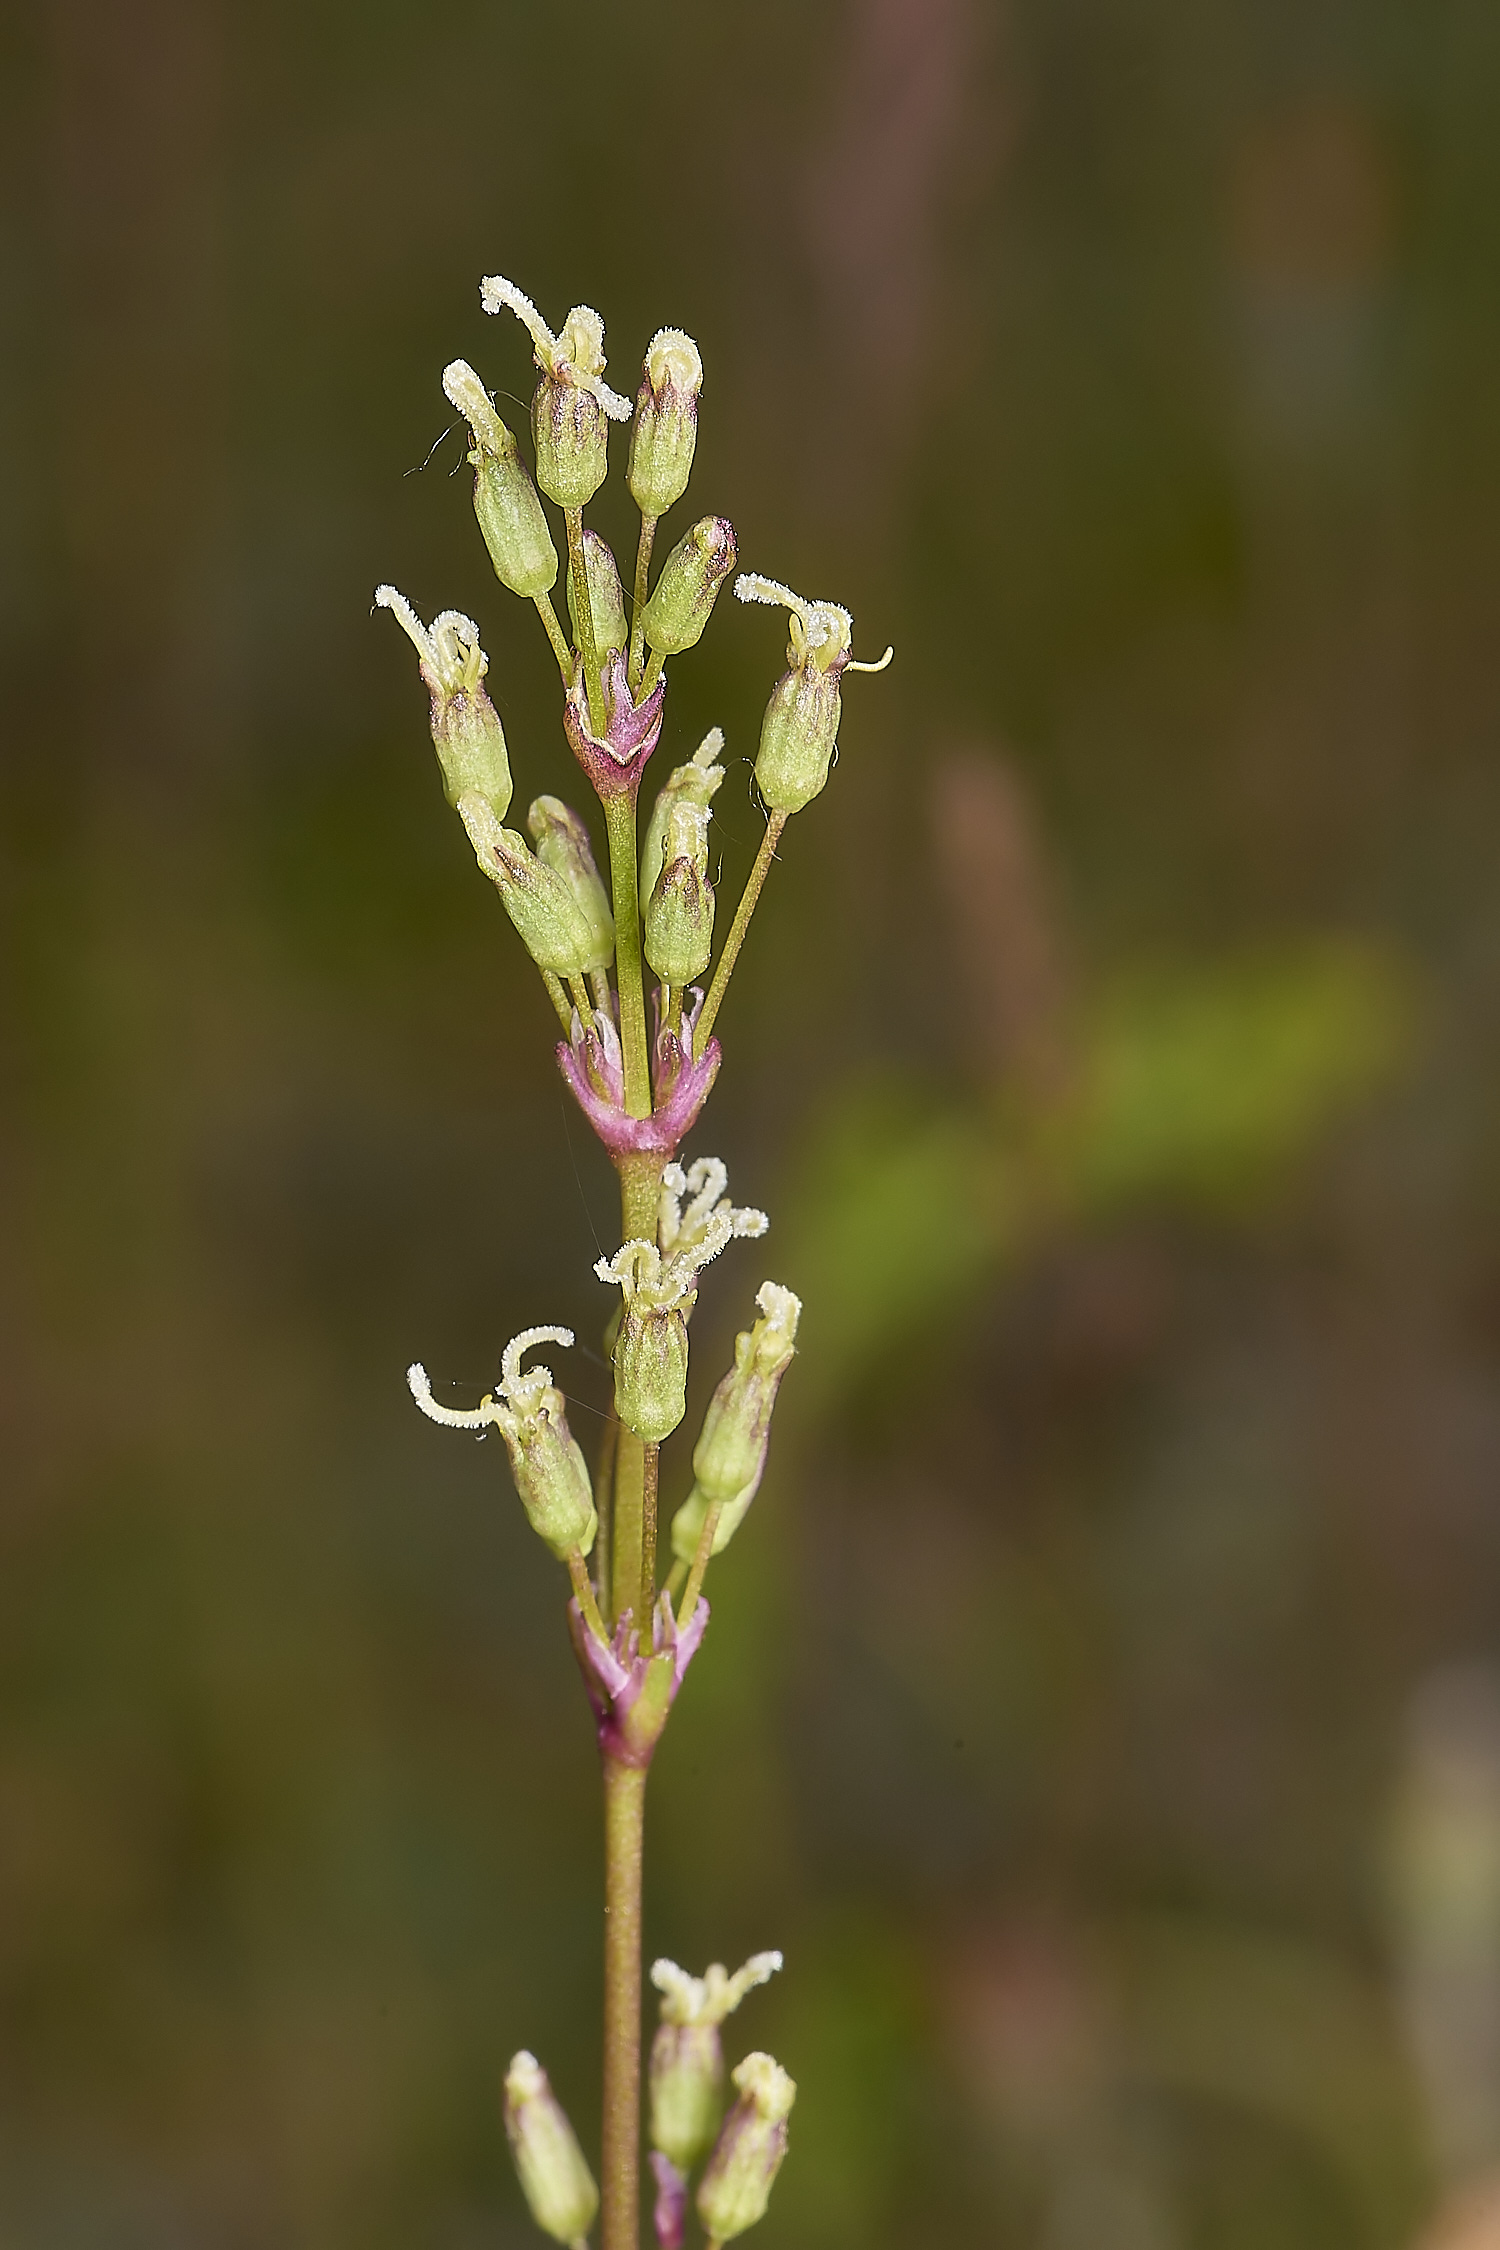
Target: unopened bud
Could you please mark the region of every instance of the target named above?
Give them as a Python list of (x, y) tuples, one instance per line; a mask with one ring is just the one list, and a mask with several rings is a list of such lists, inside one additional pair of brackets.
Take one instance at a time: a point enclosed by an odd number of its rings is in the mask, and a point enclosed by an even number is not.
[(644, 912), (644, 949), (650, 966), (663, 983), (682, 988), (704, 973), (711, 956), (716, 894), (708, 878), (707, 811), (685, 799), (680, 799), (669, 812), (665, 845), (665, 863)]
[(691, 761), (673, 770), (657, 796), (645, 829), (641, 852), (640, 901), (643, 914), (664, 863), (667, 822), (673, 805), (682, 799), (706, 810), (724, 778), (724, 768), (716, 762), (724, 744), (723, 731), (716, 727), (710, 730)]
[(721, 585), (737, 560), (733, 526), (726, 517), (704, 517), (687, 532), (668, 557), (643, 614), (644, 635), (651, 648), (665, 657), (675, 655), (694, 645), (702, 635)]
[(790, 814), (805, 807), (825, 786), (838, 734), (841, 712), (840, 679), (846, 670), (880, 670), (891, 660), (890, 648), (876, 665), (857, 663), (851, 657), (852, 620), (848, 611), (833, 603), (805, 601), (780, 583), (746, 572), (735, 583), (740, 600), (786, 605), (790, 613), (789, 667), (775, 686), (764, 715), (755, 771), (757, 785), (768, 810)]
[(592, 2225), (600, 2203), (597, 2188), (569, 2121), (536, 2058), (524, 2050), (514, 2056), (504, 2082), (505, 2125), (519, 2179), (532, 2216), (543, 2232), (569, 2246), (580, 2244)]
[[(609, 546), (590, 529), (583, 531), (583, 546), (593, 631), (596, 651), (601, 659), (609, 652), (626, 650), (628, 639), (623, 593), (615, 559)], [(573, 622), (575, 645), (582, 646), (579, 622), (573, 607), (573, 588), (570, 574), (568, 594), (570, 616)]]
[(596, 950), (595, 934), (564, 879), (534, 857), (520, 833), (502, 826), (483, 799), (470, 792), (459, 799), (458, 807), (481, 869), (496, 884), (509, 917), (538, 967), (562, 977), (582, 975)]
[(615, 944), (614, 923), (609, 898), (596, 866), (586, 826), (580, 816), (555, 796), (540, 796), (530, 807), (527, 823), (540, 861), (565, 882), (591, 933), (591, 952), (583, 967), (586, 973), (607, 969), (613, 957)]
[(629, 488), (643, 516), (659, 517), (681, 497), (687, 486), (696, 443), (698, 403), (703, 377), (702, 359), (692, 338), (680, 329), (662, 328), (652, 340), (645, 357), (631, 438), (628, 472)]
[(720, 1508), (711, 1554), (721, 1553), (740, 1526), (759, 1488), (768, 1451), (771, 1422), (780, 1382), (795, 1353), (795, 1339), (801, 1311), (800, 1300), (789, 1290), (767, 1281), (756, 1296), (762, 1317), (736, 1340), (734, 1367), (719, 1384), (710, 1402), (693, 1458), (696, 1485), (674, 1517), (671, 1534), (674, 1557), (692, 1563), (710, 1506)]
[(768, 2054), (752, 2052), (731, 2074), (739, 2097), (725, 2121), (699, 2187), (696, 2200), (699, 2217), (711, 2242), (723, 2245), (762, 2219), (787, 2147), (787, 2119), (796, 2097), (795, 2082)]
[(749, 1992), (783, 1966), (780, 1952), (757, 1954), (730, 1978), (721, 1964), (712, 1964), (703, 1978), (692, 1977), (667, 1960), (654, 1963), (650, 1978), (662, 1993), (661, 2022), (653, 2041), (650, 2062), (651, 2143), (682, 2172), (689, 2172), (711, 2145), (722, 2115), (724, 2070), (719, 2026)]
[(375, 603), (390, 610), (418, 651), (421, 676), (430, 694), (430, 726), (448, 801), (454, 807), (465, 792), (480, 796), (497, 821), (503, 820), (514, 792), (502, 725), (483, 685), (488, 663), (473, 622), (458, 611), (441, 612), (430, 628), (423, 626), (409, 602), (392, 586), (384, 585), (376, 589)]
[(548, 592), (556, 581), (559, 557), (530, 474), (519, 459), (515, 438), (494, 407), (478, 375), (466, 362), (457, 359), (444, 370), (443, 387), (450, 401), (469, 423), (473, 442), (467, 458), (475, 469), (474, 504), (476, 516), (497, 576), (508, 589), (528, 599)]
[(599, 315), (586, 305), (572, 308), (559, 335), (553, 336), (532, 302), (511, 283), (496, 275), (481, 282), (481, 301), (485, 312), (513, 311), (532, 335), (536, 363), (543, 373), (531, 407), (539, 486), (555, 503), (567, 509), (580, 508), (592, 498), (606, 475), (608, 419), (630, 420), (631, 406), (601, 381), (606, 361), (603, 347), (604, 329)]

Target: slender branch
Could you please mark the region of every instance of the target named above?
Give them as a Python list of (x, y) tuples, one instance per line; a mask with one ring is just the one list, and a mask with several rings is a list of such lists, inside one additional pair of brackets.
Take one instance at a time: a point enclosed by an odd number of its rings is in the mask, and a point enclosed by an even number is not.
[(570, 976), (567, 981), (574, 1005), (585, 1028), (592, 1029), (594, 1018), (586, 984), (581, 977)]
[(663, 651), (653, 650), (648, 661), (637, 700), (643, 700), (651, 694), (661, 673), (665, 659)]
[(726, 940), (695, 1032), (695, 1055), (700, 1058), (704, 1052), (778, 844), (788, 817), (786, 813), (778, 811), (772, 813)]
[(571, 649), (562, 632), (549, 594), (544, 592), (532, 598), (545, 627), (558, 663), (565, 688), (572, 684), (573, 658)]
[(649, 1117), (652, 1108), (640, 942), (638, 854), (636, 840), (636, 797), (633, 791), (603, 800), (609, 846), (616, 942), (616, 977), (620, 1006), (619, 1028), (623, 1057), (626, 1110), (636, 1118)]
[(642, 1650), (648, 1652), (654, 1647), (654, 1635), (659, 1449), (657, 1444), (648, 1444), (643, 1450), (641, 1589), (641, 1608)]
[(692, 1618), (700, 1595), (721, 1513), (722, 1503), (712, 1503), (707, 1511), (679, 1612), (678, 1619), (679, 1630), (683, 1629)]
[(567, 1564), (577, 1600), (586, 1624), (599, 1642), (607, 1647), (609, 1639), (588, 1574), (581, 1550), (575, 1546), (567, 1555)]
[(610, 1560), (613, 1528), (613, 1499), (615, 1468), (620, 1426), (612, 1404), (604, 1425), (595, 1477), (595, 1502), (598, 1524), (594, 1553), (595, 1579), (599, 1599), (604, 1610), (611, 1613), (609, 1622), (613, 1622)]
[(641, 2035), (641, 1908), (646, 1770), (604, 1756), (605, 1827), (604, 2036), (601, 2250), (638, 2250)]
[(543, 980), (566, 1037), (571, 1037), (572, 1009), (560, 979), (552, 971), (542, 970)]
[(635, 569), (629, 666), (629, 680), (634, 700), (638, 701), (644, 653), (643, 619), (648, 593), (649, 567), (658, 517), (643, 514)]
[(569, 552), (569, 579), (571, 603), (583, 666), (591, 729), (596, 736), (604, 736), (606, 719), (583, 543), (582, 509), (574, 508), (564, 510)]
[(611, 991), (607, 969), (590, 971), (590, 982), (593, 990), (596, 1007), (600, 1013), (612, 1018)]
[(641, 1647), (649, 1653), (649, 1640), (643, 1624), (642, 1589), (643, 1526), (645, 1486), (645, 1446), (636, 1434), (622, 1424), (616, 1450), (612, 1560), (611, 1610), (616, 1623), (629, 1611), (642, 1635)]

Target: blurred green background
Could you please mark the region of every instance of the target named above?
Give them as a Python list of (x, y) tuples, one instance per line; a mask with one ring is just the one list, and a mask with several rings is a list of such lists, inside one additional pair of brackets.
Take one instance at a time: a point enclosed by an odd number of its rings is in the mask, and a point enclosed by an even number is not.
[[(508, 2169), (496, 2085), (512, 2048), (535, 2045), (587, 2136), (598, 2122), (596, 1762), (549, 1559), (527, 1531), (498, 1457), (419, 1421), (402, 1370), (479, 1387), (517, 1327), (605, 1317), (590, 1261), (616, 1238), (612, 1176), (556, 1078), (546, 1000), (440, 797), (410, 650), (369, 604), (377, 580), (480, 618), (521, 793), (577, 792), (540, 629), (490, 578), (438, 372), (463, 353), (505, 397), (530, 395), (522, 333), (479, 314), (479, 274), (513, 275), (555, 321), (578, 298), (601, 307), (621, 388), (658, 323), (686, 324), (708, 362), (693, 502), (734, 516), (743, 563), (847, 604), (886, 678), (850, 681), (833, 785), (792, 827), (722, 1023), (727, 1065), (698, 1135), (776, 1228), (714, 1269), (693, 1331), (703, 1399), (766, 1271), (808, 1304), (763, 1498), (710, 1587), (716, 1614), (653, 1781), (647, 1943), (693, 1966), (780, 1944), (788, 1969), (733, 2025), (802, 2085), (767, 2250), (973, 2242), (1027, 2250), (1396, 2250), (1500, 2158), (1500, 771), (1500, 15), (1482, 0), (765, 0), (757, 9), (378, 0), (45, 0), (0, 26), (0, 659), (4, 672), (3, 1559), (0, 1625), (0, 2237), (19, 2250), (503, 2250), (533, 2239)], [(761, 833), (747, 772), (781, 628), (729, 602), (672, 677), (661, 770), (722, 721), (731, 759), (715, 828), (731, 896)], [(604, 1369), (578, 1352), (566, 1376), (587, 1439)], [(593, 516), (620, 543), (634, 536), (618, 482)]]

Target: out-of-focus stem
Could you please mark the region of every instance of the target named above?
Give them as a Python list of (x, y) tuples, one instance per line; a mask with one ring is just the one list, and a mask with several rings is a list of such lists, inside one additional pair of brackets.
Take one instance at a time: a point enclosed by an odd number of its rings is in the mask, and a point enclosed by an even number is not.
[(715, 1021), (788, 816), (782, 811), (772, 813), (726, 940), (695, 1032), (695, 1057), (702, 1057)]
[(641, 1910), (646, 1769), (603, 1757), (605, 1828), (604, 2034), (601, 2250), (638, 2250), (641, 2041)]
[(607, 1644), (608, 1636), (597, 1603), (581, 1551), (576, 1547), (568, 1553), (567, 1563), (577, 1600), (586, 1624), (599, 1641)]

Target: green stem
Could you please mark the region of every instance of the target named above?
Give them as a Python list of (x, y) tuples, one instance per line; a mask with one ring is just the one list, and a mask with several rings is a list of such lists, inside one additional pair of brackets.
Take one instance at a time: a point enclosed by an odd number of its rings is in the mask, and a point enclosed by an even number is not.
[(572, 652), (562, 632), (549, 594), (544, 592), (532, 598), (545, 627), (558, 662), (565, 687), (571, 685), (573, 666)]
[(629, 660), (629, 678), (633, 699), (638, 702), (644, 652), (643, 619), (647, 598), (649, 567), (658, 517), (643, 514), (636, 561)]
[(560, 979), (552, 971), (542, 970), (543, 980), (566, 1037), (571, 1037), (572, 1010)]
[(784, 811), (772, 813), (726, 940), (695, 1032), (695, 1056), (701, 1058), (704, 1052), (773, 858), (788, 817)]
[(636, 698), (637, 702), (644, 701), (654, 689), (664, 664), (664, 653), (659, 650), (653, 650), (649, 659), (639, 693)]
[[(635, 789), (603, 800), (608, 835), (616, 945), (616, 977), (620, 1006), (620, 1028), (627, 1113), (636, 1118), (649, 1117), (652, 1109), (640, 941)], [(654, 1217), (646, 1239), (654, 1239)]]
[(712, 1503), (707, 1511), (684, 1594), (678, 1617), (679, 1630), (683, 1629), (691, 1619), (697, 1604), (712, 1551), (713, 1542), (721, 1515), (722, 1503)]
[[(641, 1626), (643, 1523), (645, 1488), (645, 1448), (641, 1439), (622, 1423), (616, 1448), (612, 1556), (611, 1612), (616, 1623), (629, 1611), (637, 1628)], [(643, 1634), (642, 1647), (650, 1647)]]
[(584, 552), (581, 507), (564, 510), (569, 552), (569, 581), (571, 605), (584, 671), (591, 730), (598, 738), (605, 736), (606, 718)]
[(642, 1649), (648, 1651), (654, 1649), (654, 1635), (659, 1449), (658, 1444), (647, 1444), (643, 1450), (641, 1591)]
[(586, 1624), (597, 1640), (607, 1646), (609, 1637), (604, 1625), (581, 1551), (576, 1546), (567, 1555), (567, 1564), (577, 1600)]
[(593, 1560), (599, 1599), (612, 1624), (612, 1588), (610, 1564), (613, 1523), (613, 1499), (615, 1468), (620, 1426), (612, 1404), (604, 1426), (595, 1478), (595, 1501), (598, 1523)]
[(605, 1820), (604, 2035), (601, 2250), (638, 2250), (641, 2035), (641, 1912), (646, 1769), (603, 1757)]
[(587, 987), (581, 976), (570, 976), (567, 981), (574, 1005), (585, 1029), (592, 1029), (594, 1018)]

